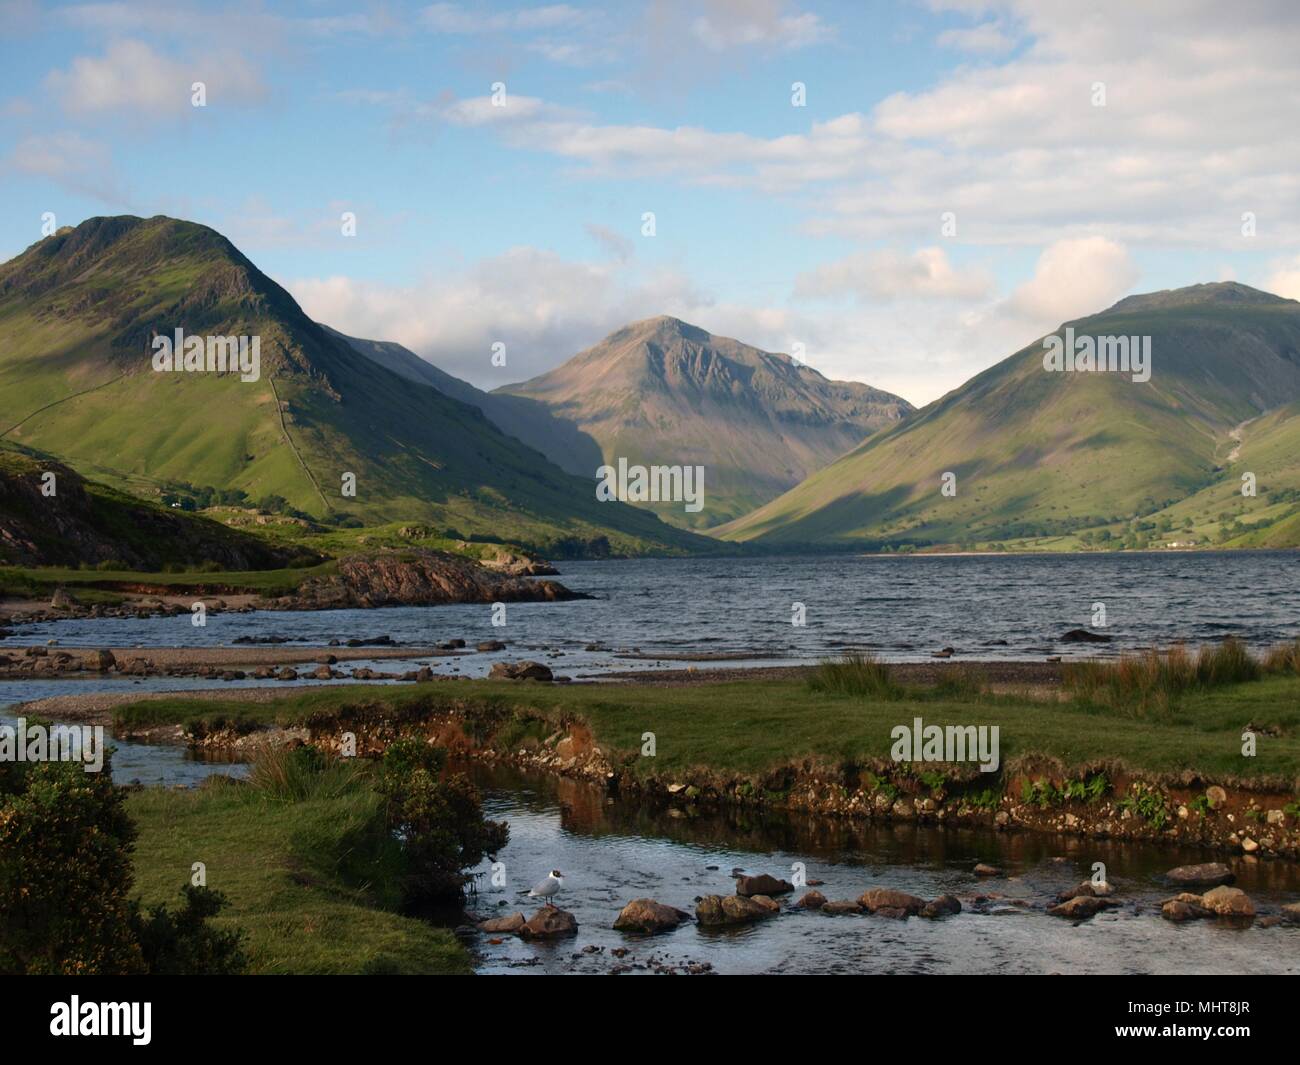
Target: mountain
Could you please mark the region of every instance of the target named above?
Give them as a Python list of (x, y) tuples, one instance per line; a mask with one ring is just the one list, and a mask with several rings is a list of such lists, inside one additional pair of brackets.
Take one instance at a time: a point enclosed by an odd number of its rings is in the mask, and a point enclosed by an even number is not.
[[(1065, 324), (1051, 336), (1077, 335), (1151, 337), (1151, 376), (1144, 384), (1114, 372), (1050, 372), (1044, 368), (1044, 341), (1039, 339), (886, 432), (879, 433), (779, 498), (716, 532), (726, 538), (762, 542), (878, 545), (981, 544), (1027, 539), (1049, 546), (1185, 542), (1268, 545), (1300, 545), (1300, 304), (1232, 282), (1133, 296), (1094, 316)], [(1242, 497), (1242, 474), (1255, 474), (1258, 495)], [(943, 474), (956, 474), (956, 494), (941, 495)]]
[[(462, 536), (493, 536), (545, 550), (604, 549), (606, 539), (615, 551), (688, 550), (698, 541), (634, 507), (597, 501), (592, 477), (574, 478), (500, 430), (475, 407), (384, 368), (308, 318), (293, 299), (215, 230), (162, 216), (146, 219), (123, 216), (91, 219), (44, 239), (0, 267), (0, 437), (58, 458), (89, 477), (148, 496), (185, 484), (272, 502), (336, 524), (433, 521)], [(234, 373), (156, 371), (150, 361), (155, 336), (171, 337), (178, 327), (188, 336), (244, 336), (260, 340), (260, 370), (247, 381)], [(355, 474), (355, 496), (343, 495), (346, 474)]]
[[(193, 565), (196, 559), (216, 563), (226, 570), (262, 570), (294, 565), (312, 565), (322, 561), (315, 553), (296, 548), (279, 549), (254, 536), (208, 519), (166, 508), (86, 480), (62, 464), (12, 447), (0, 447), (0, 563), (25, 566), (90, 564), (112, 569), (160, 570), (169, 565)], [(53, 475), (51, 495), (43, 491), (46, 475)]]
[(696, 528), (714, 526), (747, 512), (778, 495), (881, 428), (893, 425), (913, 410), (905, 400), (864, 384), (832, 381), (785, 355), (769, 353), (729, 338), (719, 337), (674, 318), (662, 316), (629, 324), (545, 375), (494, 391), (482, 406), (490, 418), (567, 470), (590, 477), (601, 463), (704, 466), (704, 508), (695, 514), (685, 512), (681, 503), (648, 504), (665, 520)]

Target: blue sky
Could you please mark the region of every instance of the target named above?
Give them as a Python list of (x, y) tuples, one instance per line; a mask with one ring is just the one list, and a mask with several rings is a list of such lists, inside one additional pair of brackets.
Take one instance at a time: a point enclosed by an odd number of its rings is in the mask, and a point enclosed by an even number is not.
[[(170, 214), (215, 226), (293, 293), (314, 317), (355, 334), (400, 341), (455, 374), (488, 388), (549, 369), (628, 320), (666, 312), (774, 351), (803, 345), (808, 362), (829, 376), (867, 381), (924, 403), (1058, 324), (1133, 292), (1232, 278), (1300, 298), (1298, 17), (1288, 3), (1132, 3), (1002, 2), (832, 3), (735, 0), (593, 4), (56, 4), (0, 0), (0, 256), (8, 258), (38, 238), (44, 212), (69, 225), (96, 214)], [(507, 368), (491, 367), (493, 341), (508, 343)], [(205, 83), (206, 107), (191, 106), (193, 82)], [(356, 236), (341, 233), (342, 212), (356, 213)], [(806, 106), (792, 106), (793, 83), (805, 85)], [(655, 213), (655, 235), (642, 234), (643, 213)]]

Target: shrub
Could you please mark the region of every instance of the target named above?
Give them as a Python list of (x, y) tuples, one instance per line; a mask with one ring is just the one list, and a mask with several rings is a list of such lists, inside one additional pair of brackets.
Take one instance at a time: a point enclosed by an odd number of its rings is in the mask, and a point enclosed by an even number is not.
[(227, 903), (222, 893), (207, 888), (186, 884), (181, 888), (184, 906), (174, 915), (162, 904), (155, 905), (144, 915), (136, 905), (132, 909), (132, 924), (148, 972), (157, 975), (230, 975), (242, 973), (248, 964), (241, 948), (244, 934), (239, 930), (218, 931), (207, 925), (208, 918), (215, 916)]
[(458, 897), (469, 877), (463, 871), (507, 845), (508, 825), (484, 819), (478, 789), (461, 773), (444, 774), (446, 751), (411, 738), (392, 743), (384, 754), (376, 786), (386, 802), (388, 823), (401, 841), (407, 860), (405, 894), (407, 905), (416, 908)]
[(131, 854), (136, 831), (124, 809), (124, 793), (113, 786), (108, 766), (100, 773), (86, 773), (78, 762), (0, 763), (0, 972), (11, 974), (128, 974), (145, 972), (145, 963), (130, 923)]

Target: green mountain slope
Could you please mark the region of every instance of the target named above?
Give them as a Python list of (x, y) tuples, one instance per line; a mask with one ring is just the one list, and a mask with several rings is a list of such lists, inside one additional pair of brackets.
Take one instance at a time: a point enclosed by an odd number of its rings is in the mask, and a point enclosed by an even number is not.
[[(0, 446), (0, 563), (24, 566), (83, 565), (159, 570), (167, 566), (191, 566), (200, 559), (230, 570), (260, 570), (319, 563), (322, 558), (302, 549), (276, 547), (259, 538), (207, 519), (161, 506), (84, 479), (63, 464), (10, 446)], [(53, 474), (51, 494), (42, 491), (46, 476)]]
[[(1067, 324), (1079, 335), (1151, 336), (1153, 373), (1145, 384), (1119, 373), (1049, 372), (1043, 368), (1043, 343), (1038, 340), (888, 431), (878, 434), (768, 505), (717, 531), (722, 537), (773, 543), (908, 544), (985, 544), (1019, 539), (1068, 538), (1067, 547), (1141, 532), (1147, 540), (1178, 540), (1180, 528), (1223, 541), (1224, 506), (1249, 510), (1282, 507), (1268, 518), (1282, 519), (1287, 503), (1274, 495), (1296, 484), (1297, 421), (1283, 409), (1300, 400), (1300, 305), (1232, 282), (1131, 297), (1100, 314)], [(1260, 496), (1242, 501), (1240, 473), (1253, 464)], [(956, 474), (956, 496), (941, 495), (944, 473)]]
[(773, 354), (663, 316), (630, 324), (547, 374), (493, 391), (484, 409), (502, 428), (534, 446), (565, 469), (591, 477), (597, 465), (626, 458), (629, 464), (704, 466), (705, 502), (699, 513), (686, 513), (680, 503), (649, 504), (664, 520), (699, 529), (716, 526), (774, 498), (875, 431), (896, 423), (913, 410), (905, 400), (861, 383), (831, 381), (786, 355)]
[[(219, 234), (206, 227), (160, 216), (147, 218), (94, 218), (40, 242), (0, 268), (0, 437), (54, 455), (89, 476), (148, 495), (173, 481), (244, 492), (251, 501), (280, 496), (292, 507), (325, 520), (436, 521), (464, 535), (491, 535), (538, 547), (607, 537), (616, 551), (689, 550), (696, 541), (635, 508), (596, 501), (593, 478), (573, 478), (499, 430), (479, 410), (383, 368), (307, 318), (292, 298)], [(246, 382), (234, 374), (155, 372), (150, 363), (150, 338), (179, 328), (189, 335), (260, 335), (260, 379)], [(356, 497), (342, 495), (344, 474), (356, 477)]]

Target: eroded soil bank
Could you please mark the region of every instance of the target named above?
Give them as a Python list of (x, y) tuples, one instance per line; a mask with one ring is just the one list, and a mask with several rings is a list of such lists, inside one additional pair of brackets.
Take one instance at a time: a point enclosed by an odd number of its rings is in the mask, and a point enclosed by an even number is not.
[[(335, 711), (318, 712), (288, 726), (258, 727), (250, 721), (210, 728), (198, 721), (188, 729), (169, 725), (167, 737), (209, 751), (249, 757), (263, 743), (310, 742), (337, 753), (354, 743), (357, 756), (379, 755), (397, 737), (419, 736), (464, 756), (593, 782), (613, 794), (681, 808), (767, 808), (829, 817), (1062, 833), (1099, 839), (1163, 842), (1268, 858), (1300, 858), (1300, 820), (1293, 796), (1279, 785), (1245, 780), (1208, 780), (1192, 773), (1175, 775), (1133, 772), (1117, 761), (1066, 767), (1053, 759), (1026, 757), (1014, 760), (993, 778), (966, 767), (868, 760), (863, 762), (799, 760), (753, 775), (721, 773), (704, 766), (670, 775), (657, 772), (652, 756), (603, 748), (583, 719), (563, 713), (431, 694), (428, 698), (396, 707), (380, 703), (347, 705)], [(157, 727), (146, 738), (160, 739)]]

